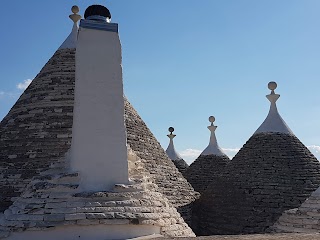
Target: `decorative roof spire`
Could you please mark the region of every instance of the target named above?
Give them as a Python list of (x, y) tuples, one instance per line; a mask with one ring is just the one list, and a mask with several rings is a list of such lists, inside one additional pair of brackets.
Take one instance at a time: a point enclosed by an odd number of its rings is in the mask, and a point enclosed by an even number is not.
[(78, 31), (78, 27), (77, 23), (81, 18), (82, 17), (78, 14), (77, 14), (79, 11), (79, 7), (75, 5), (73, 7), (72, 5), (71, 11), (74, 13), (68, 16), (74, 22), (72, 30), (68, 37), (66, 39), (59, 48), (59, 49), (76, 48), (77, 36)]
[(176, 136), (177, 135), (173, 134), (174, 129), (173, 127), (169, 127), (168, 131), (171, 133), (167, 135), (169, 137), (170, 141), (170, 142), (167, 148), (166, 152), (170, 159), (174, 161), (174, 160), (178, 160), (183, 158), (176, 152), (176, 151), (174, 147), (173, 140), (174, 136), (175, 138)]
[(208, 128), (210, 131), (211, 132), (209, 145), (207, 147), (201, 154), (202, 155), (216, 155), (218, 156), (225, 155), (218, 145), (215, 134), (215, 131), (217, 127), (213, 124), (215, 120), (215, 118), (214, 116), (210, 116), (209, 119), (209, 121), (211, 124)]
[(266, 96), (271, 103), (270, 109), (268, 115), (265, 120), (261, 125), (256, 131), (254, 134), (265, 132), (277, 132), (281, 133), (292, 134), (293, 136), (293, 133), (282, 118), (278, 112), (276, 104), (276, 102), (280, 96), (280, 95), (275, 93), (274, 91), (277, 87), (277, 86), (276, 82), (269, 82), (267, 87), (271, 90), (271, 94), (267, 95)]
[(73, 7), (72, 5), (71, 12), (72, 10), (73, 14), (69, 15), (69, 18), (75, 23), (77, 23), (81, 18), (81, 16), (77, 14), (79, 11), (79, 7), (75, 5)]

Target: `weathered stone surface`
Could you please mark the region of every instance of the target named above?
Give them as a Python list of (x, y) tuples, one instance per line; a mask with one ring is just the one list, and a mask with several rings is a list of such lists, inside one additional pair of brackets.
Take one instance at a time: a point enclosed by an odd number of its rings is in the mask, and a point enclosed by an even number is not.
[(165, 195), (173, 206), (177, 207), (178, 210), (186, 221), (190, 224), (192, 212), (192, 203), (199, 196), (197, 192), (194, 191), (192, 187), (183, 176), (168, 157), (163, 149), (141, 118), (126, 99), (125, 104), (125, 112), (127, 132), (127, 137), (128, 143), (137, 156), (140, 157), (146, 169), (151, 175), (155, 184), (159, 187), (158, 191)]
[[(114, 189), (109, 192), (84, 192), (79, 188), (79, 184), (76, 180), (81, 181), (78, 174), (68, 173), (68, 161), (62, 161), (52, 166), (49, 170), (34, 178), (28, 186), (24, 193), (6, 210), (1, 219), (0, 226), (10, 231), (39, 230), (67, 225), (86, 225), (109, 224), (107, 225), (132, 224), (137, 225), (144, 224), (156, 225), (160, 227), (161, 234), (172, 237), (195, 236), (187, 224), (182, 220), (181, 216), (168, 200), (162, 193), (156, 192), (158, 188), (154, 183), (150, 173), (144, 168), (142, 160), (132, 152), (130, 152), (129, 163), (129, 168), (130, 184), (115, 184)], [(51, 186), (60, 187), (58, 186), (67, 184), (61, 176), (67, 178), (72, 182), (76, 184), (77, 188), (69, 188), (69, 192), (65, 191), (53, 198), (49, 189), (54, 190)], [(55, 176), (52, 173), (53, 168), (57, 167)]]
[[(72, 122), (72, 116), (67, 116), (66, 113), (72, 113), (73, 109), (73, 96), (74, 74), (75, 66), (74, 62), (75, 50), (66, 49), (57, 51), (18, 100), (5, 118), (0, 122), (0, 173), (2, 176), (0, 179), (0, 211), (4, 211), (11, 203), (11, 197), (19, 196), (32, 177), (39, 174), (43, 170), (48, 168), (51, 163), (64, 156), (70, 145)], [(60, 134), (66, 134), (68, 138), (58, 139)], [(58, 106), (61, 110), (61, 112), (54, 111)]]
[[(2, 212), (12, 204), (11, 198), (19, 196), (33, 177), (48, 169), (51, 164), (56, 162), (64, 156), (71, 145), (75, 71), (75, 49), (61, 49), (56, 52), (32, 82), (0, 124), (0, 212)], [(199, 196), (174, 165), (146, 125), (127, 100), (125, 98), (125, 113), (128, 145), (143, 161), (154, 182), (158, 187), (158, 191), (165, 195), (173, 206), (177, 207), (180, 212), (188, 222), (191, 218), (191, 204)], [(52, 186), (57, 192), (49, 190), (51, 199), (68, 197), (65, 194)], [(73, 184), (70, 179), (64, 178), (66, 180), (55, 181), (62, 184), (67, 182)], [(67, 185), (62, 187), (70, 193)]]
[(49, 221), (54, 222), (58, 221), (58, 222), (66, 220), (65, 219), (65, 215), (63, 214), (48, 214), (44, 216), (44, 221)]
[(193, 230), (198, 234), (204, 235), (223, 234), (258, 233), (269, 231), (269, 229), (285, 210), (295, 208), (300, 206), (320, 184), (320, 163), (300, 141), (298, 138), (292, 135), (276, 133), (260, 133), (252, 136), (234, 158), (226, 168), (224, 176), (217, 179), (210, 184), (195, 207), (193, 218)]
[(226, 166), (230, 163), (230, 159), (226, 155), (222, 156), (212, 155), (200, 155), (189, 167), (184, 174), (185, 177), (195, 190), (201, 193), (203, 193), (207, 187), (215, 178), (223, 176), (224, 171)]
[(320, 196), (317, 194), (313, 194), (298, 208), (291, 209), (284, 212), (277, 221), (272, 227), (272, 231), (277, 232), (294, 232), (298, 233), (309, 232), (319, 232), (320, 228)]
[(66, 214), (65, 216), (65, 220), (77, 220), (86, 219), (86, 214), (84, 213), (76, 213), (72, 214)]
[(172, 161), (176, 167), (182, 174), (184, 176), (185, 173), (189, 166), (185, 161), (184, 159), (177, 159)]

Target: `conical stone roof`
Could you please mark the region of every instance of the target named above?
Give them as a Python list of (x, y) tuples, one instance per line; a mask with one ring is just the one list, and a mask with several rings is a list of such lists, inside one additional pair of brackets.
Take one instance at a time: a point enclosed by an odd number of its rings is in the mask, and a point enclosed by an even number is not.
[(281, 233), (285, 232), (306, 233), (310, 233), (319, 232), (320, 230), (320, 188), (318, 188), (310, 197), (306, 199), (306, 200), (302, 205), (297, 208), (291, 209), (284, 212), (277, 221), (272, 227), (272, 231)]
[(196, 191), (200, 192), (201, 194), (205, 191), (209, 184), (213, 181), (218, 177), (223, 176), (225, 168), (230, 161), (227, 155), (222, 156), (210, 155), (200, 155), (188, 168), (184, 175), (188, 181)]
[[(75, 48), (63, 47), (64, 43), (54, 54), (24, 92), (0, 124), (0, 211), (7, 209), (12, 203), (11, 198), (19, 196), (33, 177), (48, 169), (50, 165), (62, 157), (70, 147), (72, 134), (72, 126), (75, 72)], [(127, 143), (143, 162), (146, 169), (158, 186), (158, 191), (168, 198), (169, 202), (174, 205), (188, 222), (191, 217), (191, 205), (198, 195), (174, 165), (146, 125), (128, 101), (125, 98), (125, 119), (127, 131)]]
[(222, 176), (223, 173), (226, 166), (230, 161), (229, 157), (225, 155), (218, 145), (215, 134), (216, 126), (212, 125), (216, 118), (210, 115), (209, 120), (212, 124), (208, 128), (211, 132), (210, 141), (207, 147), (200, 155), (189, 167), (184, 175), (188, 181), (193, 187), (197, 192), (203, 193), (209, 184), (213, 181), (218, 177)]
[(173, 162), (177, 169), (181, 172), (184, 177), (185, 177), (185, 173), (189, 166), (184, 159), (178, 159), (174, 161)]
[(173, 134), (174, 129), (173, 127), (169, 127), (168, 131), (169, 129), (170, 134), (166, 135), (169, 137), (170, 141), (168, 146), (166, 150), (166, 153), (168, 156), (172, 161), (178, 170), (184, 175), (188, 167), (188, 165), (183, 158), (179, 155), (175, 149), (173, 141), (173, 138), (177, 135)]
[(156, 139), (144, 122), (128, 101), (125, 99), (125, 116), (127, 132), (127, 143), (137, 155), (137, 156), (141, 158), (145, 167), (154, 179), (155, 183), (159, 186), (159, 191), (165, 195), (168, 199), (178, 210), (187, 223), (190, 223), (192, 214), (191, 210), (192, 204), (198, 197), (199, 193), (194, 191), (192, 187), (183, 176), (168, 157), (158, 141)]
[[(282, 124), (280, 128), (271, 121), (265, 126), (265, 121), (262, 126), (263, 131), (256, 132), (239, 151), (226, 169), (224, 177), (214, 182), (210, 185), (202, 196), (199, 202), (195, 207), (193, 220), (197, 225), (197, 229), (194, 228), (196, 234), (208, 235), (219, 234), (262, 233), (267, 231), (285, 210), (298, 207), (320, 184), (320, 165), (318, 161), (296, 136), (289, 132), (286, 124)], [(275, 97), (270, 95), (275, 95), (274, 91), (275, 87), (271, 83), (272, 92), (269, 96), (273, 105), (270, 109), (275, 114)]]
[(70, 147), (72, 132), (72, 121), (75, 62), (75, 49), (62, 49), (57, 51), (23, 93), (9, 112), (0, 123), (0, 190), (1, 194), (0, 205), (0, 210), (3, 211), (11, 204), (10, 197), (17, 197), (29, 182), (31, 178), (48, 168), (51, 163), (62, 157)]
[[(45, 172), (34, 178), (20, 197), (16, 198), (15, 202), (5, 212), (0, 221), (0, 237), (13, 237), (9, 239), (17, 239), (27, 238), (28, 234), (32, 233), (33, 238), (48, 237), (48, 234), (55, 236), (59, 231), (64, 231), (66, 239), (73, 239), (84, 234), (76, 231), (80, 228), (91, 229), (91, 226), (97, 225), (104, 226), (104, 228), (122, 226), (124, 232), (128, 226), (128, 231), (138, 227), (159, 228), (161, 235), (169, 237), (194, 237), (195, 235), (174, 207), (173, 207), (165, 196), (157, 191), (158, 186), (152, 181), (141, 160), (131, 149), (129, 149), (128, 156), (130, 184), (115, 184), (113, 191), (84, 192), (79, 185), (81, 180), (81, 173), (70, 171), (70, 169), (68, 157), (54, 164)], [(51, 230), (46, 236), (45, 230)], [(136, 236), (140, 236), (138, 231)]]

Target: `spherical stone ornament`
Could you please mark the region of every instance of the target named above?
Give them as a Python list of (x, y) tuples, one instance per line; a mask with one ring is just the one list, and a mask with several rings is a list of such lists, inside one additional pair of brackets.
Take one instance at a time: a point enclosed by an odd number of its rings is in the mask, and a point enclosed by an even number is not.
[(215, 121), (215, 117), (214, 116), (210, 116), (209, 118), (209, 122), (213, 123)]
[(277, 87), (277, 83), (272, 81), (273, 82), (269, 82), (268, 84), (268, 88), (271, 90), (275, 90)]
[(77, 14), (79, 11), (79, 7), (77, 5), (73, 5), (75, 6), (72, 6), (71, 11), (75, 14)]
[(174, 129), (173, 127), (169, 127), (168, 131), (171, 133), (175, 130)]

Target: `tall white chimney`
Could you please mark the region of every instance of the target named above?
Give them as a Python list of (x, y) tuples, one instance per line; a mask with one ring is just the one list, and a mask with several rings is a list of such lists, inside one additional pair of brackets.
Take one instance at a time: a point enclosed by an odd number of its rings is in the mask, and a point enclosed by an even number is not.
[(114, 23), (110, 23), (111, 15), (108, 9), (99, 5), (91, 5), (85, 12), (85, 19), (81, 20), (79, 30), (76, 51), (76, 72), (75, 97), (73, 123), (73, 134), (71, 152), (71, 169), (80, 172), (81, 178), (81, 186), (83, 190), (90, 191), (111, 190), (115, 183), (128, 183), (128, 166), (126, 140), (126, 133), (124, 119), (124, 102), (123, 98), (122, 63), (121, 45), (118, 34), (118, 24)]

